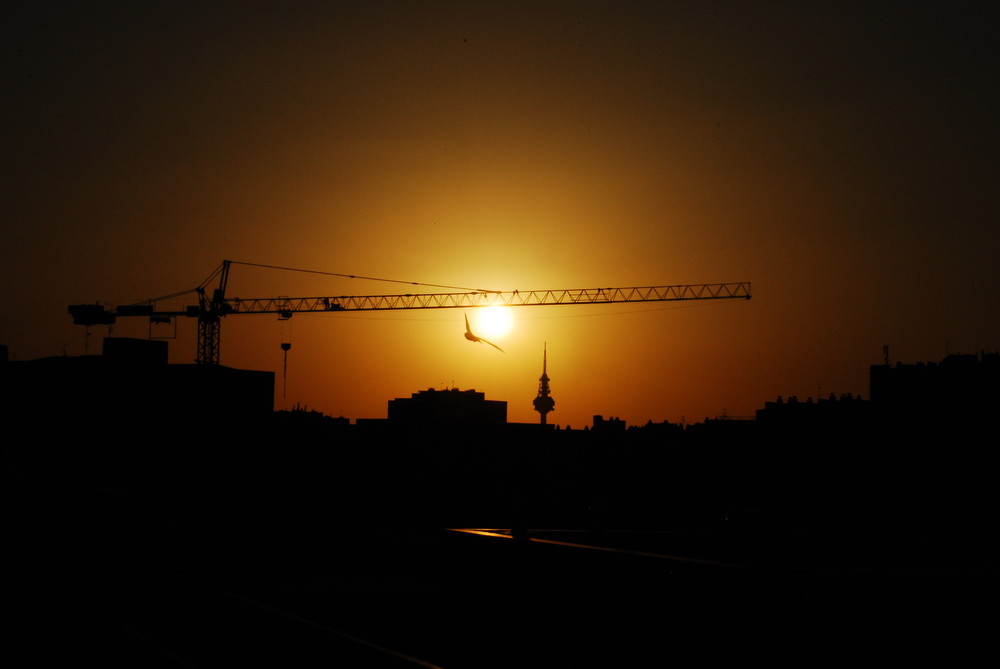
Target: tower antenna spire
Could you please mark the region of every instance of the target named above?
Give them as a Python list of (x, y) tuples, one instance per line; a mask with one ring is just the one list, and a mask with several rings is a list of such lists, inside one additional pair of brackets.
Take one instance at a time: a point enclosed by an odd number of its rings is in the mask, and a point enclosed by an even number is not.
[(534, 409), (540, 413), (540, 425), (547, 425), (547, 414), (554, 409), (555, 403), (550, 394), (549, 379), (547, 372), (547, 341), (543, 347), (543, 371), (539, 381), (539, 387), (537, 396), (533, 401)]

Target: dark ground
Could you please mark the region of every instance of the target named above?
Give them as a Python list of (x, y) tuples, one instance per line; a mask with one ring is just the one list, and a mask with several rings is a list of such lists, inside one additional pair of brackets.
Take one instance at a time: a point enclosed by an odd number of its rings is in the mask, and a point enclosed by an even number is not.
[[(283, 526), (267, 528), (147, 528), (138, 536), (77, 535), (74, 541), (38, 535), (35, 549), (46, 549), (11, 574), (19, 623), (12, 631), (42, 664), (85, 662), (102, 666), (322, 666), (375, 667), (608, 666), (709, 665), (738, 661), (794, 666), (831, 662), (935, 660), (958, 664), (986, 647), (993, 635), (997, 576), (979, 556), (967, 559), (943, 549), (929, 552), (927, 540), (847, 546), (848, 537), (790, 538), (661, 532), (528, 532), (524, 539), (436, 530)], [(561, 542), (616, 546), (619, 551), (587, 550)]]
[[(828, 663), (942, 663), (961, 666), (992, 650), (999, 576), (989, 514), (943, 516), (928, 524), (918, 513), (847, 513), (840, 522), (809, 523), (808, 514), (718, 517), (643, 527), (639, 511), (664, 509), (672, 499), (629, 496), (632, 478), (622, 478), (616, 499), (632, 500), (598, 525), (525, 523), (525, 528), (562, 527), (561, 531), (530, 529), (522, 539), (441, 530), (466, 523), (417, 522), (442, 508), (465, 510), (469, 516), (502, 517), (488, 501), (496, 497), (481, 476), (450, 477), (465, 484), (427, 502), (427, 479), (400, 465), (394, 478), (377, 467), (347, 469), (369, 475), (331, 478), (331, 469), (259, 455), (251, 468), (242, 452), (208, 462), (191, 453), (199, 468), (172, 468), (149, 456), (114, 469), (88, 459), (85, 478), (66, 464), (57, 475), (45, 465), (46, 448), (35, 446), (30, 477), (11, 470), (8, 580), (9, 654), (15, 666), (190, 667), (414, 667), (561, 667), (712, 666), (735, 662), (797, 667)], [(618, 550), (593, 550), (565, 544), (585, 544)]]

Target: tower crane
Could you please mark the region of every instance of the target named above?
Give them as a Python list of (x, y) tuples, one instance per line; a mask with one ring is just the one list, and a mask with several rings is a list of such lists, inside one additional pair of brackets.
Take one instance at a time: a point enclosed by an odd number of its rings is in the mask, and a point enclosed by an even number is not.
[[(113, 325), (118, 317), (147, 317), (152, 322), (160, 322), (178, 317), (196, 318), (198, 322), (197, 364), (219, 365), (221, 319), (227, 316), (246, 314), (275, 314), (287, 320), (293, 313), (423, 309), (474, 308), (492, 306), (542, 306), (751, 298), (750, 282), (547, 290), (507, 291), (464, 289), (459, 292), (416, 293), (352, 296), (240, 298), (226, 296), (231, 264), (255, 265), (225, 260), (198, 288), (130, 305), (108, 306), (97, 304), (70, 305), (68, 309), (76, 325)], [(197, 294), (197, 303), (180, 310), (157, 309), (157, 303), (192, 293)], [(312, 272), (348, 278), (372, 278), (326, 272)], [(206, 287), (216, 277), (219, 284), (209, 293)], [(415, 285), (431, 286), (435, 285), (406, 282)]]

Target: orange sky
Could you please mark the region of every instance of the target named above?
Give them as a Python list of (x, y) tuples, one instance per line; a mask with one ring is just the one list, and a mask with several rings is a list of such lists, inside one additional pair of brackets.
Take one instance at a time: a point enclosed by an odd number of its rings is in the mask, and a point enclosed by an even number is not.
[[(867, 394), (867, 369), (889, 344), (891, 358), (912, 362), (1000, 347), (997, 168), (996, 18), (976, 2), (928, 11), (905, 3), (835, 3), (819, 10), (796, 3), (511, 2), (507, 3), (320, 2), (108, 3), (14, 3), (4, 18), (5, 82), (0, 340), (16, 360), (84, 351), (83, 329), (73, 326), (66, 305), (93, 302), (126, 303), (195, 287), (224, 259), (438, 284), (512, 290), (751, 281), (751, 301), (521, 308), (501, 352), (465, 341), (461, 310), (299, 315), (284, 325), (271, 316), (237, 316), (223, 322), (222, 364), (279, 372), (276, 406), (300, 405), (351, 418), (385, 417), (387, 400), (430, 387), (474, 388), (509, 404), (509, 420), (530, 422), (545, 341), (556, 407), (548, 422), (582, 427), (596, 414), (641, 422), (749, 415), (777, 395)], [(275, 272), (237, 265), (228, 294), (243, 297), (411, 292), (410, 286)], [(173, 362), (192, 361), (195, 324), (188, 322), (171, 347)], [(287, 398), (282, 397), (280, 342), (290, 340)], [(113, 334), (144, 336), (147, 324), (122, 322)]]

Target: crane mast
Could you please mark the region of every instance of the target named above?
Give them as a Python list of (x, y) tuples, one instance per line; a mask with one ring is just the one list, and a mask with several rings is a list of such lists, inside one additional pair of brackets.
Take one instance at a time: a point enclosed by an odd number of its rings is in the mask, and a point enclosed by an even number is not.
[[(458, 292), (420, 293), (350, 296), (244, 298), (226, 297), (231, 261), (225, 260), (209, 278), (219, 277), (218, 287), (208, 294), (204, 285), (192, 290), (138, 304), (109, 307), (98, 304), (72, 305), (68, 309), (77, 325), (114, 324), (117, 317), (137, 316), (160, 319), (182, 316), (198, 318), (198, 341), (196, 364), (219, 365), (221, 319), (228, 315), (251, 314), (275, 314), (288, 319), (293, 313), (427, 309), (470, 308), (497, 306), (543, 306), (725, 299), (751, 299), (750, 282), (547, 290), (507, 291), (474, 290)], [(182, 310), (156, 310), (156, 302), (188, 293), (197, 292), (199, 302)]]
[(211, 298), (207, 298), (203, 286), (196, 289), (199, 296), (198, 323), (198, 342), (196, 362), (200, 364), (218, 364), (220, 357), (220, 337), (221, 317), (226, 314), (226, 304), (225, 291), (227, 286), (230, 269), (230, 261), (223, 261), (218, 273), (220, 277), (219, 286), (213, 292)]

